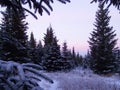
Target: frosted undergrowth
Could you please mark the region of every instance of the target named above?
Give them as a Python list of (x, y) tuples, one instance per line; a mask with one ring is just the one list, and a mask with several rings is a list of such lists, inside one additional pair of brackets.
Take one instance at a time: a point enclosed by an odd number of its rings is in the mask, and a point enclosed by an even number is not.
[(41, 82), (40, 84), (42, 88), (43, 86), (44, 90), (120, 90), (120, 80), (119, 80), (120, 78), (117, 76), (107, 77), (101, 76), (94, 74), (90, 71), (89, 70), (75, 69), (77, 70), (73, 70), (70, 72), (65, 73), (65, 72), (48, 73), (43, 72), (45, 73), (43, 74), (45, 74), (51, 78), (53, 78), (51, 79), (55, 82), (52, 84), (50, 84), (46, 82)]

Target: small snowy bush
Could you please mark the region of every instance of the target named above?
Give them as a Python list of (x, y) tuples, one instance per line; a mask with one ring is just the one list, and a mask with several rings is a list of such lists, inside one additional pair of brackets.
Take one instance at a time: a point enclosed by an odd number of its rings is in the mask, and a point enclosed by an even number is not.
[(46, 80), (51, 83), (53, 83), (53, 81), (44, 75), (43, 75), (39, 72), (38, 71), (42, 68), (38, 65), (29, 63), (20, 64), (12, 61), (8, 61), (8, 62), (0, 60), (0, 90), (43, 90), (38, 84), (38, 83), (36, 82), (41, 81), (40, 77), (44, 78)]

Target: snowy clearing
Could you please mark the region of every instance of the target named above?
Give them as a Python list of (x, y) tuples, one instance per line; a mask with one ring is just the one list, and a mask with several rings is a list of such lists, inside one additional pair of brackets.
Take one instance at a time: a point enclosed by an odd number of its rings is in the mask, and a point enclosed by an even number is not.
[(76, 70), (72, 70), (72, 71), (67, 73), (63, 72), (50, 73), (42, 72), (46, 75), (52, 79), (53, 79), (54, 83), (52, 84), (51, 84), (48, 82), (43, 80), (40, 82), (39, 83), (40, 86), (44, 88), (44, 90), (120, 90), (120, 80), (119, 76), (104, 77), (102, 76), (96, 75), (91, 72), (87, 70), (83, 70), (77, 69)]

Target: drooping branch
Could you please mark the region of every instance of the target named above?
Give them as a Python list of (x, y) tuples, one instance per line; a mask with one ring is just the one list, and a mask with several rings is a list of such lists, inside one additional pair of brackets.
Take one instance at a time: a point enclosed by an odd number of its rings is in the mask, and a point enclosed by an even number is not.
[(92, 0), (91, 3), (96, 2), (102, 2), (108, 4), (108, 7), (112, 6), (111, 5), (115, 6), (119, 11), (120, 9), (120, 0)]
[[(1, 7), (11, 7), (16, 11), (18, 10), (16, 9), (24, 10), (31, 14), (32, 15), (36, 18), (37, 18), (35, 14), (37, 11), (41, 16), (43, 14), (43, 10), (44, 11), (48, 13), (48, 15), (50, 15), (50, 11), (53, 11), (53, 9), (51, 5), (52, 4), (54, 3), (54, 0), (0, 0), (0, 3)], [(68, 2), (70, 2), (70, 0), (56, 0), (58, 1), (65, 4)], [(29, 6), (29, 9), (27, 9), (24, 7), (25, 5)], [(34, 9), (34, 12), (31, 11), (31, 9)], [(51, 10), (48, 10), (49, 9)]]

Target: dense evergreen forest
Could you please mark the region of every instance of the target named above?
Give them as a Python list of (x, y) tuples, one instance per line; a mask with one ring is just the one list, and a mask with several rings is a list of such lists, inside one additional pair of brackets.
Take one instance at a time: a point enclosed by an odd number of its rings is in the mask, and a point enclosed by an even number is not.
[[(46, 31), (44, 38), (43, 36), (44, 45), (42, 45), (41, 40), (37, 43), (35, 38), (33, 32), (31, 32), (30, 37), (30, 39), (28, 39), (27, 32), (28, 27), (27, 26), (28, 23), (26, 22), (25, 21), (26, 16), (24, 12), (16, 16), (16, 15), (15, 11), (11, 8), (7, 8), (5, 12), (2, 12), (3, 16), (2, 21), (0, 33), (2, 34), (0, 40), (1, 45), (0, 54), (0, 59), (2, 60), (9, 61), (11, 60), (20, 63), (32, 63), (37, 64), (43, 66), (45, 70), (51, 71), (62, 70), (60, 69), (64, 68), (64, 70), (69, 68), (69, 69), (77, 65), (76, 61), (77, 62), (81, 62), (82, 58), (80, 55), (76, 55), (74, 48), (71, 50), (68, 49), (67, 42), (63, 42), (62, 51), (60, 45), (58, 45), (58, 41), (56, 36), (54, 34), (54, 30), (53, 32), (52, 26), (49, 26)], [(52, 68), (51, 66), (52, 64)]]
[[(43, 42), (42, 44), (40, 39), (38, 43), (34, 37), (34, 32), (31, 32), (30, 37), (30, 39), (28, 39), (27, 31), (28, 29), (28, 23), (25, 21), (26, 17), (25, 11), (27, 11), (33, 15), (35, 17), (36, 17), (33, 13), (25, 9), (23, 10), (17, 6), (18, 2), (17, 4), (11, 3), (11, 1), (7, 0), (5, 1), (9, 1), (7, 3), (4, 1), (0, 1), (0, 4), (4, 6), (9, 5), (4, 12), (1, 12), (3, 16), (2, 21), (0, 25), (0, 79), (0, 89), (3, 90), (17, 90), (19, 87), (19, 90), (42, 90), (42, 88), (36, 83), (41, 80), (36, 76), (39, 76), (45, 79), (50, 83), (54, 83), (53, 81), (46, 76), (41, 74), (39, 70), (44, 70), (48, 72), (55, 72), (59, 71), (64, 72), (68, 72), (73, 69), (77, 67), (82, 67), (83, 69), (87, 68), (91, 69), (94, 73), (101, 75), (120, 73), (120, 51), (118, 47), (116, 46), (117, 42), (116, 32), (114, 31), (112, 26), (109, 26), (111, 16), (109, 16), (109, 7), (105, 8), (104, 5), (106, 3), (100, 2), (97, 10), (96, 15), (94, 26), (95, 27), (91, 33), (88, 41), (90, 49), (89, 49), (87, 54), (83, 57), (77, 52), (76, 53), (74, 45), (72, 49), (67, 49), (69, 48), (67, 44), (67, 42), (63, 42), (63, 45), (61, 46), (57, 43), (59, 42), (57, 38), (54, 33), (53, 29), (51, 25), (47, 27), (46, 32), (44, 35), (43, 40), (44, 44)], [(50, 14), (44, 6), (39, 7), (35, 6), (34, 7), (42, 16), (43, 9), (49, 14)], [(42, 0), (47, 2), (44, 3), (52, 10), (52, 8), (47, 0)], [(24, 2), (24, 0), (20, 0), (24, 3), (29, 3), (30, 6), (32, 0), (30, 0)], [(57, 0), (63, 3), (69, 2), (69, 0)], [(41, 3), (37, 3), (33, 2), (33, 4), (37, 4), (41, 5)], [(116, 6), (116, 2), (112, 2), (114, 3), (112, 4)], [(16, 6), (14, 8), (13, 4)], [(22, 12), (18, 14), (17, 12)], [(53, 2), (53, 0), (50, 1)], [(93, 0), (96, 1), (98, 0)]]

